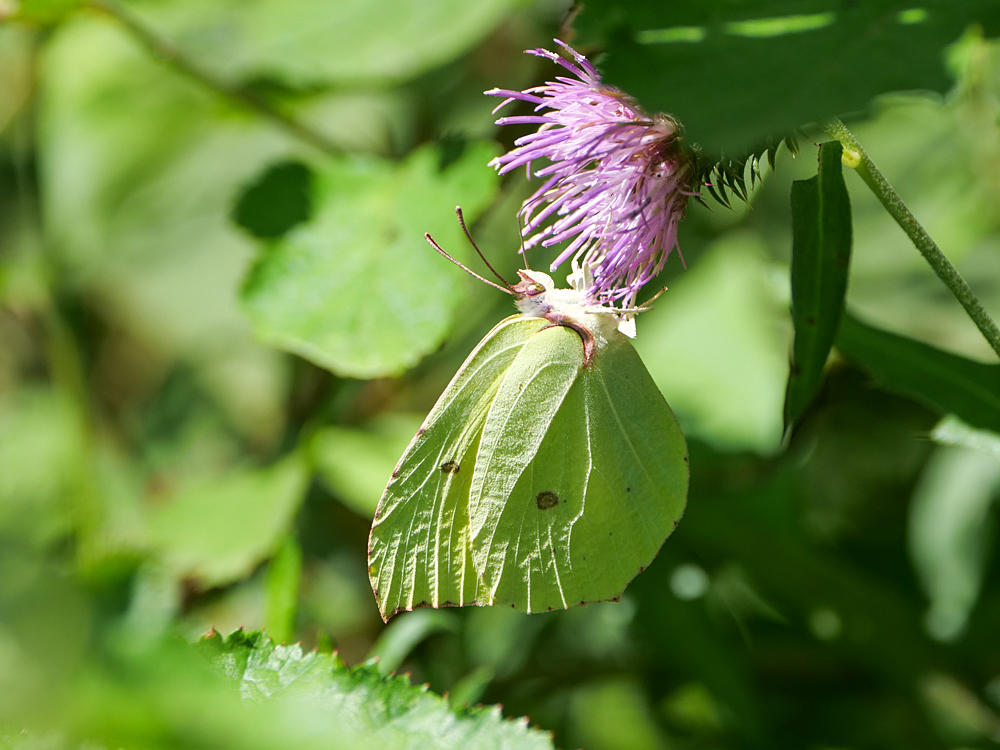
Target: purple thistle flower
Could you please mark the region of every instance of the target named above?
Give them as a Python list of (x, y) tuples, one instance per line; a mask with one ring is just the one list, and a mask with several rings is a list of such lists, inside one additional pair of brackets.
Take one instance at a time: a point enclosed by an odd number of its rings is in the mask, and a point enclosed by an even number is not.
[(667, 115), (647, 116), (627, 94), (603, 82), (592, 64), (565, 43), (555, 40), (572, 57), (570, 61), (549, 50), (537, 49), (526, 52), (552, 60), (577, 77), (558, 76), (555, 81), (521, 91), (493, 89), (484, 93), (505, 98), (494, 112), (516, 99), (534, 104), (534, 114), (499, 118), (497, 124), (538, 124), (538, 130), (516, 140), (514, 149), (489, 163), (502, 174), (525, 165), (530, 179), (534, 160), (544, 159), (549, 163), (534, 170), (534, 175), (546, 180), (523, 205), (519, 214), (524, 220), (522, 231), (525, 248), (570, 241), (549, 269), (554, 270), (570, 258), (591, 270), (594, 279), (585, 295), (596, 304), (612, 305), (618, 300), (624, 308), (633, 307), (639, 290), (660, 271), (677, 243), (678, 224), (683, 217), (694, 174), (692, 162), (679, 147), (679, 124)]

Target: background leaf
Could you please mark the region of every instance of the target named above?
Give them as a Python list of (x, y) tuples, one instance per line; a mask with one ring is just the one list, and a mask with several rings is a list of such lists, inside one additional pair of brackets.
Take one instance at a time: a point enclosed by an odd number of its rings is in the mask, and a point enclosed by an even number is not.
[(289, 530), (295, 513), (302, 500), (306, 476), (301, 462), (293, 456), (271, 467), (233, 471), (224, 477), (199, 483), (183, 491), (150, 515), (150, 533), (153, 544), (169, 567), (180, 577), (191, 577), (204, 587), (218, 586), (248, 575), (259, 563), (271, 555)]
[(608, 81), (636, 97), (649, 112), (669, 112), (684, 124), (688, 138), (712, 155), (741, 153), (768, 137), (835, 116), (864, 111), (875, 96), (894, 91), (919, 89), (943, 92), (951, 85), (942, 60), (945, 47), (955, 41), (970, 23), (979, 22), (989, 36), (1000, 32), (1000, 8), (988, 0), (938, 0), (911, 5), (891, 0), (873, 0), (857, 3), (834, 0), (765, 0), (706, 3), (688, 0), (665, 4), (652, 0), (622, 4), (607, 0), (594, 0), (581, 12), (578, 23), (583, 41), (601, 43), (608, 56), (600, 63)]
[(148, 6), (142, 9), (179, 39), (183, 49), (207, 63), (219, 74), (241, 79), (270, 79), (294, 86), (310, 87), (328, 82), (373, 84), (381, 79), (408, 79), (455, 58), (484, 36), (518, 4), (520, 0), (486, 0), (477, 3), (443, 0), (420, 6), (401, 0), (361, 5), (344, 0), (227, 0), (210, 4), (187, 0), (160, 7)]
[[(16, 0), (12, 3), (13, 13), (8, 17), (12, 20), (37, 24), (51, 24), (59, 22), (65, 19), (82, 6), (82, 0)], [(5, 8), (0, 10), (0, 21), (6, 20), (5, 16), (11, 12)]]
[(281, 543), (269, 564), (267, 574), (267, 605), (266, 628), (271, 638), (280, 643), (294, 640), (302, 571), (302, 550), (296, 538), (290, 535)]
[[(0, 747), (303, 749), (365, 746), (344, 727), (351, 719), (316, 696), (333, 694), (351, 710), (352, 694), (322, 681), (346, 673), (327, 662), (301, 703), (291, 692), (247, 702), (186, 643), (211, 629), (261, 628), (289, 601), (278, 548), (302, 551), (293, 639), (352, 665), (363, 664), (384, 633), (365, 568), (372, 505), (419, 420), (484, 333), (512, 310), (509, 297), (468, 279), (419, 239), (428, 228), (453, 252), (470, 257), (451, 213), (467, 192), (413, 218), (410, 253), (454, 278), (442, 342), (399, 377), (344, 379), (257, 340), (237, 296), (250, 266), (315, 222), (322, 206), (282, 235), (258, 240), (230, 218), (249, 185), (269, 185), (265, 203), (289, 198), (268, 179), (274, 165), (303, 164), (320, 184), (324, 173), (373, 165), (373, 184), (404, 174), (418, 149), (441, 146), (425, 171), (435, 183), (476, 143), (499, 139), (506, 148), (527, 129), (495, 128), (484, 89), (537, 86), (556, 68), (522, 52), (565, 37), (603, 66), (615, 61), (574, 28), (593, 18), (609, 28), (650, 4), (592, 4), (563, 28), (563, 1), (457, 6), (450, 0), (401, 7), (318, 0), (131, 0), (121, 5), (176, 43), (178, 52), (326, 136), (340, 156), (328, 158), (174, 67), (170, 44), (150, 51), (108, 13), (77, 12), (49, 29), (26, 23), (0, 23)], [(846, 354), (826, 371), (822, 394), (783, 447), (781, 405), (787, 378), (791, 182), (815, 176), (815, 163), (781, 148), (744, 204), (713, 212), (692, 201), (680, 230), (685, 263), (670, 260), (659, 280), (670, 288), (640, 320), (637, 345), (688, 435), (692, 467), (691, 503), (675, 535), (620, 602), (534, 617), (488, 607), (446, 610), (437, 627), (399, 631), (393, 658), (413, 682), (372, 703), (390, 725), (409, 695), (497, 705), (553, 733), (552, 744), (568, 748), (893, 748), (923, 750), (990, 746), (1000, 724), (1000, 556), (956, 546), (990, 534), (983, 464), (952, 463), (921, 526), (943, 532), (914, 555), (915, 491), (932, 478), (940, 443), (996, 453), (996, 432), (942, 422), (934, 399), (958, 398), (965, 386), (946, 380), (925, 400), (892, 392), (899, 372), (882, 382)], [(955, 85), (944, 95), (881, 96), (853, 131), (994, 316), (1000, 315), (1000, 136), (1000, 45), (968, 32), (946, 54)], [(919, 40), (957, 38), (966, 3), (897, 4), (883, 27), (855, 26), (846, 51), (816, 62), (817, 49), (787, 46), (794, 35), (675, 45), (684, 58), (668, 69), (643, 67), (640, 83), (659, 102), (687, 101), (689, 139), (751, 139), (755, 125), (821, 98), (838, 105), (894, 72), (886, 54), (907, 62), (908, 74), (942, 70), (936, 51)], [(988, 375), (994, 356), (899, 228), (859, 180), (847, 179), (855, 225), (848, 307), (886, 330), (944, 351)], [(679, 1), (654, 7), (658, 25), (725, 22), (836, 12), (863, 21), (887, 3)], [(497, 181), (480, 161), (482, 175), (501, 187), (472, 229), (486, 255), (509, 280), (519, 266), (515, 213), (531, 189), (521, 173)], [(264, 684), (296, 677), (298, 657), (252, 647)], [(346, 203), (391, 229), (402, 226), (379, 188)], [(359, 290), (358, 331), (400, 297), (388, 287)], [(425, 740), (467, 713), (409, 712), (408, 734)], [(947, 640), (926, 625), (935, 601), (962, 615), (960, 636)], [(316, 247), (363, 267), (384, 238)], [(179, 560), (188, 543), (227, 580), (209, 588)], [(282, 494), (269, 470), (305, 458), (295, 498)], [(828, 69), (865, 64), (847, 87), (829, 89)], [(895, 13), (922, 8), (929, 19), (902, 27)], [(559, 248), (535, 248), (531, 265), (544, 269)], [(157, 524), (187, 497), (166, 539)], [(941, 581), (956, 571), (979, 585), (947, 588)], [(911, 50), (880, 47), (897, 32), (913, 42)], [(892, 351), (877, 338), (871, 361)], [(478, 723), (484, 745), (496, 736)]]
[(851, 257), (852, 233), (850, 200), (843, 180), (841, 159), (842, 147), (839, 142), (826, 142), (820, 147), (818, 175), (810, 180), (793, 182), (791, 193), (793, 236), (791, 271), (792, 316), (795, 332), (784, 412), (785, 429), (797, 421), (820, 388), (824, 366), (834, 342), (844, 306)]
[(398, 166), (375, 158), (334, 160), (318, 173), (314, 218), (266, 249), (249, 275), (241, 297), (259, 335), (268, 342), (301, 355), (343, 376), (359, 378), (401, 373), (439, 345), (450, 328), (463, 273), (439, 256), (423, 241), (423, 232), (430, 232), (443, 247), (463, 258), (468, 250), (452, 208), (461, 203), (468, 222), (473, 222), (495, 193), (496, 179), (486, 164), (495, 152), (490, 144), (474, 144), (455, 162), (442, 169), (436, 148), (421, 147)]
[(846, 356), (868, 370), (888, 388), (911, 396), (942, 414), (952, 413), (970, 425), (1000, 432), (1000, 365), (976, 362), (947, 352), (927, 344), (872, 327), (849, 315), (844, 315), (837, 341), (837, 348)]
[(940, 640), (955, 640), (965, 628), (971, 610), (979, 596), (995, 526), (988, 514), (1000, 487), (1000, 462), (995, 454), (967, 448), (945, 446), (937, 450), (925, 469), (915, 490), (908, 531), (910, 549), (915, 569), (930, 600), (930, 606), (925, 618), (925, 626), (930, 634)]
[(309, 219), (312, 212), (312, 174), (308, 166), (300, 162), (283, 162), (272, 166), (253, 180), (238, 197), (232, 213), (232, 220), (257, 238), (274, 238), (282, 236), (295, 226)]

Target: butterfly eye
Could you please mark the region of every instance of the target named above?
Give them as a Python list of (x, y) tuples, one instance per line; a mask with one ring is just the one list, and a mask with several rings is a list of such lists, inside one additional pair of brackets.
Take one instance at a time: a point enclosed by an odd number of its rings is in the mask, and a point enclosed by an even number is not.
[(525, 294), (530, 297), (535, 296), (544, 292), (546, 288), (542, 285), (537, 283), (532, 283), (525, 288)]

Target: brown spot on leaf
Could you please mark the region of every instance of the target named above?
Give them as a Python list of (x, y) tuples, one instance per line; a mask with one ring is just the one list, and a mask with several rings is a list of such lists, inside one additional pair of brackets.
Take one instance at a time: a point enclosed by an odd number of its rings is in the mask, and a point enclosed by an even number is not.
[(449, 460), (441, 464), (439, 468), (444, 472), (450, 474), (455, 474), (459, 472), (461, 466), (457, 462)]
[(555, 492), (549, 491), (541, 491), (536, 497), (536, 504), (539, 510), (547, 510), (556, 506), (559, 502), (559, 497)]

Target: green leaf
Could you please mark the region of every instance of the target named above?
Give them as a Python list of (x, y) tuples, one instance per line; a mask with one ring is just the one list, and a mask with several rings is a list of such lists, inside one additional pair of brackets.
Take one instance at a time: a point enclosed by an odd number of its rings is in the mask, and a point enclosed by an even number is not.
[(13, 13), (0, 5), (0, 21), (5, 20), (5, 14), (11, 20), (28, 22), (34, 24), (46, 25), (53, 24), (63, 21), (82, 6), (82, 0), (9, 0), (13, 7)]
[(337, 498), (362, 516), (373, 516), (386, 482), (397, 462), (420, 425), (422, 417), (412, 414), (392, 414), (381, 416), (363, 428), (334, 425), (317, 430), (310, 443), (310, 453), (320, 479)]
[(197, 483), (150, 514), (150, 534), (152, 543), (172, 571), (179, 577), (193, 577), (205, 588), (227, 584), (244, 577), (275, 551), (287, 532), (302, 500), (306, 484), (306, 473), (299, 459), (293, 456), (269, 467), (233, 470), (226, 476)]
[(843, 180), (841, 159), (842, 147), (839, 142), (827, 142), (820, 147), (818, 175), (808, 180), (793, 182), (791, 194), (793, 241), (791, 268), (792, 315), (795, 331), (792, 359), (785, 402), (784, 417), (786, 429), (797, 421), (820, 388), (824, 366), (834, 342), (844, 305), (850, 262), (852, 237), (850, 200)]
[(448, 333), (464, 274), (436, 254), (424, 241), (423, 234), (430, 231), (443, 247), (463, 258), (467, 245), (452, 208), (461, 203), (468, 222), (474, 220), (492, 198), (498, 181), (486, 164), (495, 152), (491, 144), (470, 145), (462, 157), (442, 170), (436, 148), (421, 147), (400, 164), (372, 158), (343, 158), (332, 161), (316, 176), (315, 216), (266, 249), (251, 271), (243, 291), (242, 302), (260, 337), (268, 343), (301, 355), (345, 377), (367, 378), (401, 373), (439, 345)]
[(608, 57), (599, 61), (608, 81), (636, 97), (651, 112), (669, 112), (683, 123), (689, 137), (713, 155), (740, 153), (759, 141), (832, 116), (864, 111), (875, 96), (901, 90), (947, 91), (953, 83), (944, 66), (943, 52), (972, 22), (980, 22), (988, 36), (1000, 32), (1000, 5), (990, 0), (933, 0), (908, 6), (895, 0), (870, 0), (848, 3), (837, 0), (769, 0), (720, 2), (640, 0), (624, 4), (611, 0), (592, 0), (578, 17), (577, 26), (584, 41), (602, 43)]
[(483, 0), (471, 3), (464, 0), (437, 0), (431, 3), (414, 3), (407, 0), (384, 0), (378, 3), (329, 2), (325, 0), (246, 0), (206, 3), (201, 0), (175, 0), (168, 4), (142, 6), (152, 21), (177, 37), (182, 49), (220, 74), (241, 79), (274, 79), (299, 87), (329, 82), (350, 83), (409, 79), (456, 58), (488, 34), (514, 7), (523, 4), (523, 0)]
[(837, 348), (847, 357), (871, 372), (886, 388), (912, 397), (941, 414), (953, 413), (971, 426), (1000, 432), (1000, 364), (985, 364), (949, 353), (927, 344), (872, 327), (845, 313), (837, 339)]
[(382, 676), (374, 665), (368, 664), (349, 669), (334, 655), (303, 651), (300, 646), (277, 646), (260, 632), (237, 631), (224, 638), (214, 633), (201, 641), (197, 647), (221, 671), (239, 684), (242, 695), (249, 700), (283, 703), (288, 709), (309, 707), (312, 713), (324, 717), (325, 729), (335, 732), (344, 747), (460, 749), (552, 750), (551, 737), (545, 733), (529, 728), (525, 720), (514, 721), (503, 719), (497, 707), (477, 708), (453, 711), (445, 699), (423, 688), (411, 686), (407, 677)]
[(286, 157), (294, 145), (289, 137), (260, 118), (233, 115), (212, 92), (195, 85), (148, 54), (119, 26), (93, 14), (82, 14), (50, 36), (39, 52), (45, 79), (38, 96), (38, 180), (46, 226), (46, 254), (57, 263), (70, 290), (93, 301), (126, 337), (148, 352), (143, 360), (154, 369), (169, 361), (192, 369), (201, 386), (226, 410), (234, 425), (261, 445), (279, 439), (285, 402), (282, 357), (254, 342), (252, 328), (239, 310), (237, 294), (253, 245), (247, 237), (227, 220), (234, 193), (268, 164)]
[(294, 535), (288, 535), (268, 565), (266, 586), (267, 604), (266, 627), (271, 637), (278, 642), (290, 641), (294, 638), (302, 570), (302, 550)]
[(369, 653), (369, 658), (378, 659), (378, 672), (384, 675), (397, 671), (416, 646), (435, 634), (456, 630), (456, 622), (449, 613), (436, 610), (419, 610), (404, 618), (398, 618), (383, 631)]
[(232, 213), (232, 220), (257, 238), (276, 238), (285, 234), (294, 227), (308, 220), (312, 210), (312, 173), (307, 165), (292, 161), (273, 165), (246, 187), (238, 197)]
[(1000, 465), (995, 454), (969, 448), (945, 446), (937, 450), (928, 464), (914, 493), (911, 506), (908, 539), (915, 570), (931, 603), (924, 625), (932, 636), (945, 641), (953, 640), (960, 635), (981, 590), (990, 544), (995, 532), (989, 518), (994, 496), (1000, 485)]
[(740, 232), (714, 242), (691, 268), (678, 276), (651, 311), (638, 317), (636, 347), (660, 390), (667, 395), (687, 434), (723, 450), (773, 453), (780, 449), (782, 430), (781, 412), (788, 371), (790, 328), (787, 312), (787, 292), (780, 294), (774, 282), (775, 276), (767, 259), (768, 248), (752, 234)]

